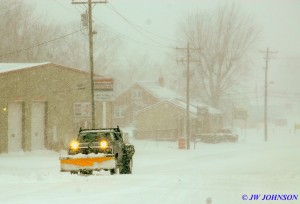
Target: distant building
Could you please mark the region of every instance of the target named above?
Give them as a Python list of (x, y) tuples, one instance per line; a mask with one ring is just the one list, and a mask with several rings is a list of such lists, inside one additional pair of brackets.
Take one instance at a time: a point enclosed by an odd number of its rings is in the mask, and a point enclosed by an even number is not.
[[(178, 137), (185, 136), (186, 120), (186, 105), (185, 100), (179, 100), (180, 96), (175, 92), (164, 86), (163, 79), (161, 78), (156, 82), (137, 82), (117, 97), (113, 104), (113, 124), (123, 127), (131, 126), (135, 128), (136, 138), (139, 139), (151, 139), (164, 138), (175, 139)], [(190, 102), (190, 113), (192, 134), (201, 133), (206, 133), (215, 132), (223, 126), (223, 112), (199, 102)]]
[(165, 87), (162, 78), (160, 78), (159, 82), (138, 82), (133, 85), (128, 89), (122, 93), (117, 97), (113, 103), (113, 124), (118, 125), (124, 127), (134, 125), (136, 121), (136, 115), (138, 111), (146, 107), (162, 101), (173, 99), (177, 97), (177, 94), (173, 91)]
[[(141, 110), (137, 113), (136, 134), (136, 139), (144, 139), (167, 140), (175, 140), (181, 137), (186, 137), (186, 109), (187, 105), (184, 101), (177, 99), (173, 99), (171, 100), (163, 101), (147, 107)], [(189, 107), (190, 113), (190, 134), (192, 138), (195, 134), (208, 133), (212, 133), (216, 132), (222, 128), (223, 122), (223, 113), (217, 109), (198, 103), (195, 104), (191, 103)]]
[[(48, 63), (0, 63), (0, 152), (28, 151), (47, 148), (48, 149), (55, 149), (66, 148), (70, 140), (76, 136), (80, 127), (91, 127), (91, 110), (90, 73), (73, 68), (46, 62)], [(96, 101), (96, 127), (102, 127), (102, 104)], [(111, 116), (109, 114), (106, 123), (111, 125)], [(111, 104), (108, 103), (107, 111), (111, 109)]]

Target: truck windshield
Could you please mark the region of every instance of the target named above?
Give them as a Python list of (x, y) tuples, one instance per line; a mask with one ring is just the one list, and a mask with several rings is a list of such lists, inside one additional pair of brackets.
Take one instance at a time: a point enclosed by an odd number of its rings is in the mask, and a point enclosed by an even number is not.
[(104, 139), (109, 141), (113, 141), (113, 137), (112, 133), (95, 132), (83, 132), (79, 134), (78, 138), (79, 142), (99, 142)]

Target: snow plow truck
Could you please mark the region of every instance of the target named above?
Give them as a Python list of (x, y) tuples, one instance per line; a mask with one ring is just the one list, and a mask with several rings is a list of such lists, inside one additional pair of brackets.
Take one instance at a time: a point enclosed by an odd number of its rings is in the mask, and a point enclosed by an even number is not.
[(123, 134), (119, 127), (115, 128), (87, 129), (80, 129), (76, 140), (72, 141), (69, 146), (68, 155), (64, 157), (60, 157), (60, 172), (69, 172), (72, 174), (93, 174), (93, 171), (102, 171), (100, 170), (110, 171), (110, 174), (115, 174), (119, 172), (121, 174), (131, 174), (133, 165), (133, 156), (135, 152), (134, 145), (125, 143), (123, 139)]

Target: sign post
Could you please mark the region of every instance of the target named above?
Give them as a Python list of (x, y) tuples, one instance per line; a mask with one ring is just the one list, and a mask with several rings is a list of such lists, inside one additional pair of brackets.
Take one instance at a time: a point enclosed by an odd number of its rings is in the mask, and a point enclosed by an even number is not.
[(111, 101), (112, 101), (114, 96), (113, 91), (113, 79), (111, 78), (102, 78), (98, 77), (100, 78), (94, 78), (94, 92), (95, 90), (94, 96), (96, 101), (102, 101), (102, 107), (103, 111), (102, 120), (102, 124), (103, 128), (106, 128), (106, 119), (107, 121), (106, 113), (106, 102)]

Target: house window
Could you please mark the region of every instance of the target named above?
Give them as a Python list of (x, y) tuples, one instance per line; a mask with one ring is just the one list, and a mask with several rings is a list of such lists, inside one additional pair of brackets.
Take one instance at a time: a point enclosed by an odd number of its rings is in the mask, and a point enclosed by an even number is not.
[(125, 108), (122, 106), (115, 106), (114, 109), (114, 117), (117, 118), (123, 118), (125, 114)]
[(132, 90), (132, 99), (137, 100), (141, 100), (142, 98), (142, 91), (138, 89), (134, 89), (136, 90)]

